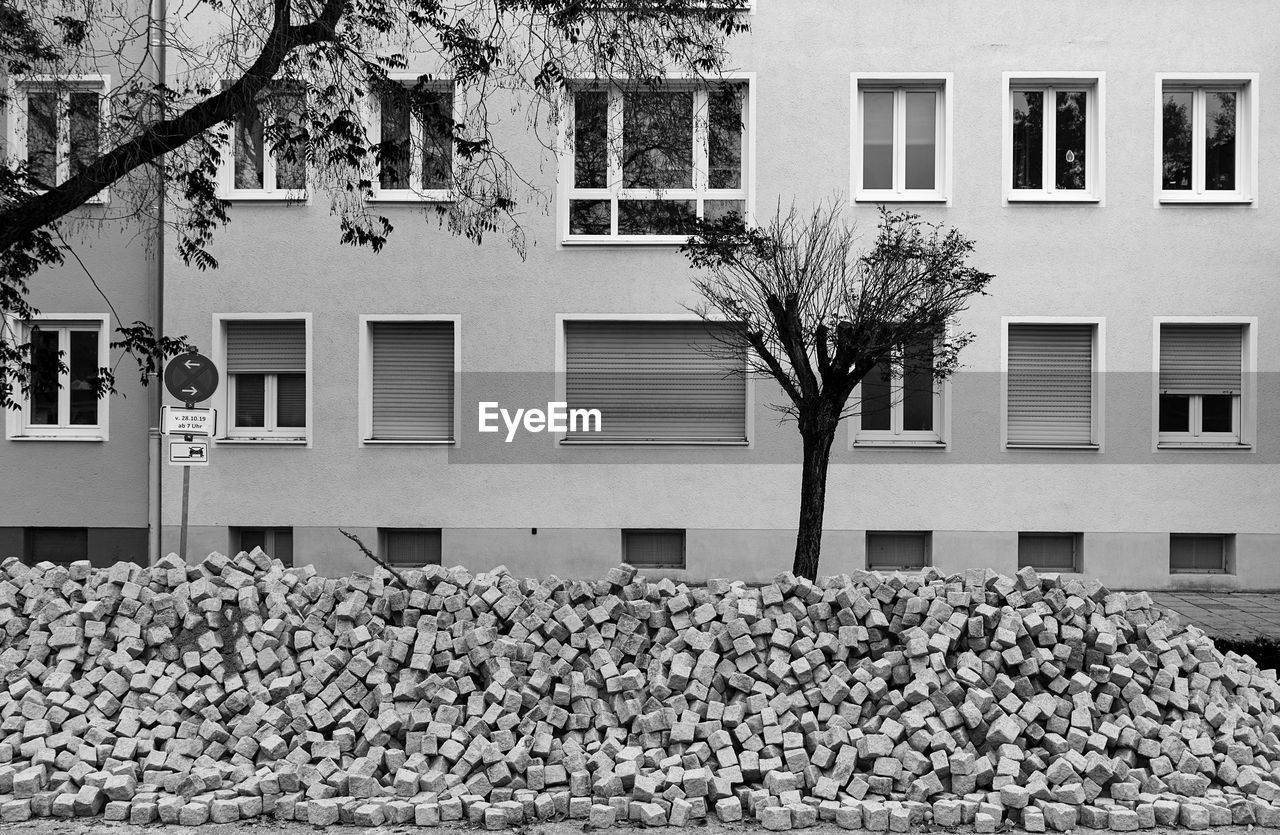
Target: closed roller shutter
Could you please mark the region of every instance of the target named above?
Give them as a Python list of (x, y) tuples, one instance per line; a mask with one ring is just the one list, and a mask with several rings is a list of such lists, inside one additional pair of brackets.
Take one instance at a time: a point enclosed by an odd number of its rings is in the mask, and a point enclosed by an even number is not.
[(442, 538), (440, 529), (386, 529), (384, 533), (384, 557), (390, 565), (405, 567), (419, 567), (427, 565), (440, 565), (442, 557)]
[(1241, 325), (1195, 324), (1162, 324), (1160, 332), (1160, 375), (1159, 384), (1161, 393), (1182, 395), (1201, 394), (1241, 394), (1241, 380), (1243, 331)]
[(685, 569), (685, 530), (623, 530), (624, 550), (624, 562), (638, 568), (661, 569)]
[(1011, 324), (1008, 337), (1008, 441), (1010, 445), (1090, 445), (1095, 443), (1093, 432), (1093, 344), (1094, 326), (1087, 324)]
[(453, 440), (454, 406), (454, 327), (452, 322), (371, 322), (373, 379), (372, 438), (386, 440)]
[(570, 432), (569, 438), (608, 441), (746, 441), (746, 393), (744, 345), (734, 344), (735, 326), (692, 322), (577, 321), (566, 323), (566, 392), (569, 407), (601, 410), (601, 432)]
[(261, 320), (257, 321), (230, 321), (226, 323), (227, 346), (226, 369), (228, 374), (247, 373), (306, 373), (306, 322), (299, 320)]
[(872, 570), (910, 570), (919, 569), (929, 565), (929, 532), (904, 531), (902, 532), (868, 532), (866, 538), (867, 560), (868, 568)]
[(1030, 567), (1038, 570), (1060, 572), (1073, 572), (1078, 570), (1078, 544), (1081, 538), (1075, 533), (1020, 533), (1018, 545), (1019, 551), (1019, 568)]

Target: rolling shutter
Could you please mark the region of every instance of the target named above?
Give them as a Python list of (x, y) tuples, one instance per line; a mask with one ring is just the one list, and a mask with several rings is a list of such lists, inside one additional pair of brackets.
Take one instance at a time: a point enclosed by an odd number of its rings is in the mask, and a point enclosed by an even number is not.
[(1222, 535), (1202, 534), (1171, 534), (1170, 539), (1170, 572), (1221, 572), (1225, 570), (1226, 537)]
[(274, 320), (242, 321), (226, 321), (227, 348), (226, 369), (228, 374), (247, 373), (306, 373), (306, 323), (301, 320)]
[(1070, 572), (1077, 571), (1077, 544), (1079, 536), (1073, 533), (1020, 533), (1018, 545), (1019, 568), (1030, 567), (1043, 571)]
[(372, 347), (372, 438), (384, 440), (453, 440), (454, 408), (454, 329), (453, 322), (375, 322), (370, 324)]
[(625, 530), (623, 534), (624, 544), (624, 562), (638, 568), (652, 568), (685, 569), (685, 530)]
[(929, 564), (928, 547), (929, 533), (907, 531), (905, 532), (868, 532), (866, 540), (868, 568), (872, 570), (911, 570), (923, 568)]
[(442, 557), (442, 538), (440, 529), (420, 529), (416, 530), (404, 529), (389, 529), (384, 532), (384, 557), (390, 565), (414, 568), (429, 565), (440, 565)]
[(698, 322), (574, 321), (566, 322), (566, 394), (569, 408), (600, 409), (602, 432), (571, 432), (568, 438), (605, 441), (745, 441), (746, 433), (745, 345), (733, 344), (735, 327)]
[(1010, 324), (1008, 338), (1008, 444), (1014, 445), (1093, 445), (1093, 346), (1094, 326), (1089, 324)]
[(1160, 359), (1159, 386), (1162, 394), (1190, 395), (1195, 394), (1241, 394), (1243, 328), (1239, 324), (1162, 324), (1160, 332)]

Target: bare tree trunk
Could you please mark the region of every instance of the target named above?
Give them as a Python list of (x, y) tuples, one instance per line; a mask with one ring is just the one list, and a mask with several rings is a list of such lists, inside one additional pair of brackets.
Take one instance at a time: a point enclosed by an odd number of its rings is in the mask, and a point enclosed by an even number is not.
[(811, 580), (816, 579), (819, 562), (825, 505), (825, 493), (829, 459), (835, 433), (834, 428), (814, 433), (802, 433), (803, 459), (800, 510), (793, 573)]

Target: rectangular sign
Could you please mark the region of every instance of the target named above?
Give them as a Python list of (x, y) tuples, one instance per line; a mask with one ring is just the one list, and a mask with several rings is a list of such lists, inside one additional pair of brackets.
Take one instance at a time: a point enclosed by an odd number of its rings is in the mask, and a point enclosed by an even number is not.
[(209, 455), (210, 443), (206, 441), (195, 441), (189, 442), (176, 440), (169, 443), (168, 464), (178, 466), (207, 466), (209, 462)]
[(204, 408), (187, 408), (172, 406), (162, 406), (162, 434), (193, 435), (211, 437), (216, 433), (216, 410)]

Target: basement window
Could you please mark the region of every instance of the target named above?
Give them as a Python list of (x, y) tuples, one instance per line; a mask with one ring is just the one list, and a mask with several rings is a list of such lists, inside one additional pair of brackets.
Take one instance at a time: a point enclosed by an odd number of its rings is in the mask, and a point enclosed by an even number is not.
[(417, 529), (379, 528), (380, 551), (384, 559), (392, 566), (407, 568), (416, 568), (428, 565), (442, 565), (442, 529)]
[(892, 571), (913, 571), (920, 570), (930, 565), (931, 533), (927, 531), (868, 531), (866, 537), (867, 566), (869, 570)]
[(1170, 572), (1203, 574), (1212, 573), (1231, 573), (1234, 547), (1234, 535), (1226, 534), (1197, 534), (1175, 533), (1170, 535)]
[(251, 552), (255, 548), (261, 548), (267, 555), (279, 560), (285, 567), (292, 567), (294, 563), (293, 556), (293, 531), (291, 527), (268, 528), (232, 528), (232, 552)]
[(623, 562), (641, 569), (667, 569), (682, 570), (686, 568), (685, 534), (684, 529), (626, 529), (622, 531)]
[(1056, 533), (1027, 532), (1019, 533), (1018, 550), (1018, 568), (1031, 567), (1038, 571), (1075, 573), (1081, 571), (1082, 541), (1082, 533)]
[(24, 549), (23, 562), (31, 566), (45, 561), (60, 565), (67, 565), (74, 562), (88, 559), (88, 529), (81, 527), (27, 527), (24, 532)]

